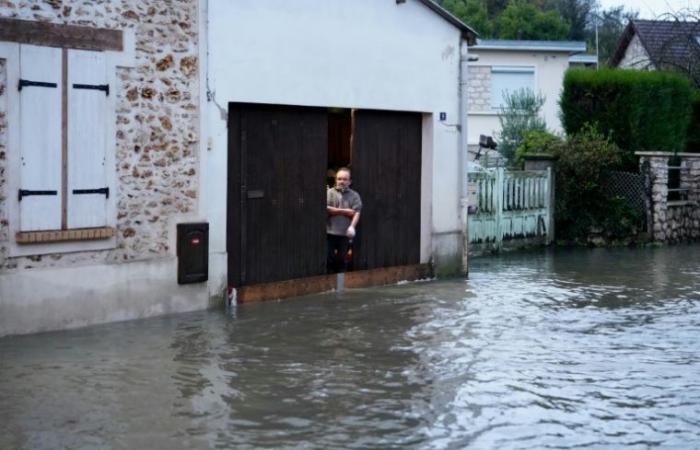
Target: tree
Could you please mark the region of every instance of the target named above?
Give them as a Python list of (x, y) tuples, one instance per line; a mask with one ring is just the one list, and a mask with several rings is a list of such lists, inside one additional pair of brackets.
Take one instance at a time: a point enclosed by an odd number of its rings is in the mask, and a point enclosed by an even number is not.
[(465, 23), (471, 27), (483, 38), (492, 36), (493, 30), (493, 25), (488, 16), (485, 0), (442, 0), (441, 5)]
[(614, 52), (617, 42), (630, 18), (637, 18), (637, 12), (628, 11), (622, 6), (599, 11), (599, 0), (437, 0), (439, 4), (476, 30), (482, 38), (551, 40), (586, 40), (589, 48), (595, 48), (595, 27), (599, 27), (601, 61), (605, 61)]
[(557, 11), (552, 10), (544, 12), (531, 3), (524, 0), (511, 0), (506, 8), (498, 18), (496, 24), (497, 35), (503, 39), (536, 40), (563, 40), (568, 36), (569, 26), (562, 20)]
[(569, 30), (568, 39), (579, 41), (586, 39), (588, 23), (591, 12), (597, 8), (597, 0), (557, 0), (555, 5), (562, 18), (569, 26)]
[(499, 16), (506, 8), (510, 0), (486, 0), (485, 4), (489, 19), (493, 20)]
[(624, 6), (618, 6), (604, 10), (599, 13), (591, 12), (589, 16), (589, 25), (587, 29), (586, 38), (589, 48), (595, 49), (595, 26), (598, 25), (598, 44), (599, 60), (602, 64), (606, 64), (608, 60), (616, 50), (619, 40), (628, 22), (638, 17), (638, 12), (625, 10)]
[(546, 131), (546, 122), (539, 116), (539, 112), (544, 104), (545, 98), (541, 95), (537, 95), (529, 89), (521, 89), (512, 93), (504, 92), (504, 105), (499, 116), (501, 131), (498, 136), (499, 140), (499, 153), (509, 160), (511, 164), (515, 163), (515, 155), (516, 149), (520, 146), (523, 141), (525, 134), (532, 131)]

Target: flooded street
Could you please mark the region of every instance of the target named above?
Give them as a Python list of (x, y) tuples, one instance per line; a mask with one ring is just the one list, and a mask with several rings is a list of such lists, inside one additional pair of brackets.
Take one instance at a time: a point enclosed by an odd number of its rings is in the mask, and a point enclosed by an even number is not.
[(0, 449), (111, 448), (460, 448), (485, 449), (598, 448), (698, 448), (700, 440), (700, 245), (650, 249), (568, 250), (516, 254), (471, 260), (470, 280), (446, 280), (314, 296), (296, 300), (240, 306), (229, 314), (213, 311), (107, 325), (72, 331), (0, 339)]

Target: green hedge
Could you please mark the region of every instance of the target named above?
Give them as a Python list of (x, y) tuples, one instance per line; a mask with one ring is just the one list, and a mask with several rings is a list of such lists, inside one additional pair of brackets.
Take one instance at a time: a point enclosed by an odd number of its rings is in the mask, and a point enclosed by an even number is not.
[(553, 142), (549, 148), (552, 154), (557, 160), (555, 167), (556, 173), (555, 180), (556, 184), (555, 227), (558, 239), (577, 242), (587, 242), (590, 236), (600, 232), (604, 234), (606, 239), (616, 239), (634, 235), (640, 222), (639, 214), (623, 198), (611, 196), (604, 184), (610, 170), (615, 170), (619, 168), (625, 152), (591, 126), (584, 126), (581, 131), (569, 136), (566, 141)]
[(691, 98), (692, 110), (692, 116), (688, 131), (687, 147), (686, 151), (691, 152), (700, 153), (700, 90), (695, 90)]
[(613, 69), (593, 70), (579, 69), (568, 71), (565, 76), (563, 92), (560, 101), (564, 130), (570, 135), (578, 133), (588, 122), (611, 139), (615, 144), (625, 151), (622, 164), (627, 168), (637, 167), (634, 151), (682, 151), (686, 150), (687, 132), (691, 116), (691, 89), (688, 80), (680, 75), (666, 72)]

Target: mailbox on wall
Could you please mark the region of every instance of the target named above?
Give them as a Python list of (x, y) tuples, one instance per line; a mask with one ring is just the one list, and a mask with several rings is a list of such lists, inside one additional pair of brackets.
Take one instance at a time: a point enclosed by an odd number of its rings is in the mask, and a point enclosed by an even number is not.
[(208, 223), (182, 223), (177, 225), (177, 245), (178, 267), (178, 284), (185, 284), (203, 282), (208, 280)]

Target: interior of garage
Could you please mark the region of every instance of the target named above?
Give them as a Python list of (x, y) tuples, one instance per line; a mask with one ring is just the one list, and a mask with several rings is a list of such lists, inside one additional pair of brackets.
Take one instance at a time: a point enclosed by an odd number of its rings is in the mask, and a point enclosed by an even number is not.
[(354, 110), (339, 108), (328, 108), (328, 156), (327, 187), (332, 187), (334, 184), (334, 179), (335, 171), (341, 167), (352, 167), (352, 136), (353, 116)]

